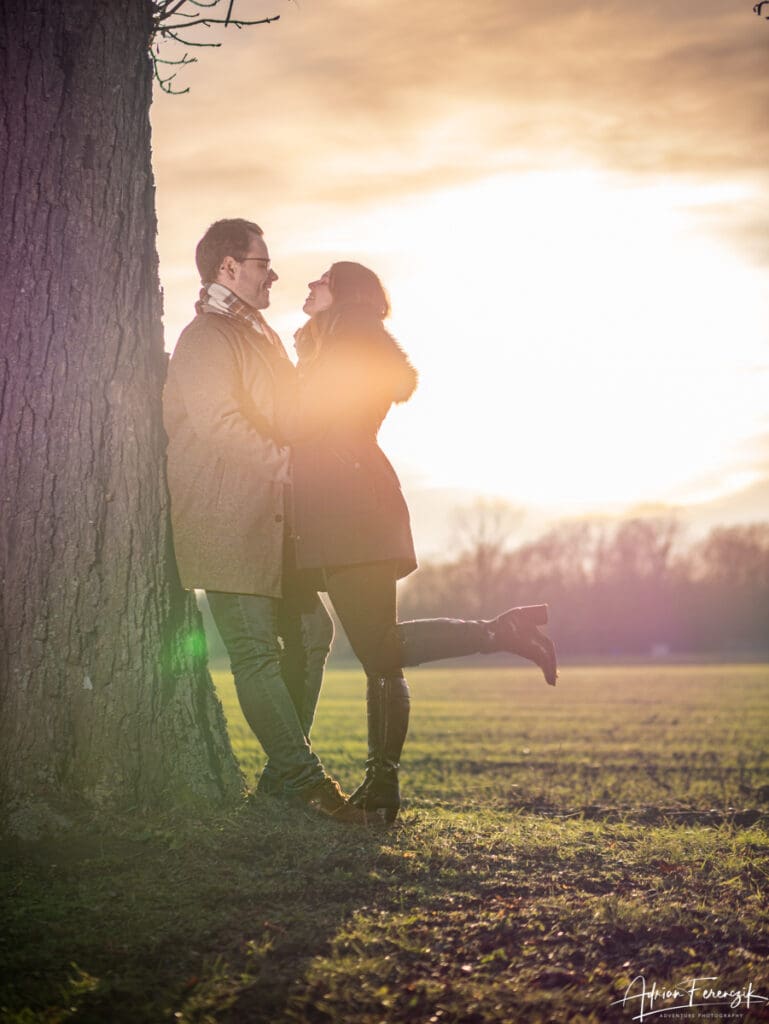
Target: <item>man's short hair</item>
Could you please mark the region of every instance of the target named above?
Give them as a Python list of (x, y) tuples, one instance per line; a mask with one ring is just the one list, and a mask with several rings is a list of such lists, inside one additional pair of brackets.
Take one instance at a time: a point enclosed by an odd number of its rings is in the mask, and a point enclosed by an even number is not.
[(196, 263), (203, 285), (208, 284), (214, 281), (223, 260), (228, 255), (239, 261), (247, 255), (251, 245), (252, 235), (262, 236), (264, 231), (256, 224), (241, 218), (216, 220), (208, 229), (197, 245), (195, 255)]

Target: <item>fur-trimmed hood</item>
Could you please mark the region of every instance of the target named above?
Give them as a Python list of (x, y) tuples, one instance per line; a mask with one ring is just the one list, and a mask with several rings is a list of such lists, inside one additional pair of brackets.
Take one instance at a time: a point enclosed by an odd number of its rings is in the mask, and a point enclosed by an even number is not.
[(418, 375), (405, 352), (372, 311), (364, 305), (348, 304), (334, 307), (314, 317), (295, 334), (295, 347), (300, 358), (299, 367), (301, 375), (313, 376), (317, 372), (326, 377), (333, 373), (338, 382), (349, 380), (351, 385), (355, 381), (380, 400), (399, 403), (406, 401), (414, 394), (418, 381)]

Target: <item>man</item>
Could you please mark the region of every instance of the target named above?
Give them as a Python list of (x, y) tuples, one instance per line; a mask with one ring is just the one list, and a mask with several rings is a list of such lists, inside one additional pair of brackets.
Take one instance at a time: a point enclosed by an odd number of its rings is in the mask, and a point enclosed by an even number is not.
[(214, 222), (197, 245), (196, 262), (203, 286), (195, 319), (184, 329), (170, 361), (164, 397), (164, 418), (168, 439), (168, 472), (175, 551), (183, 587), (205, 589), (214, 619), (228, 651), (242, 711), (269, 758), (258, 789), (304, 802), (342, 822), (365, 822), (365, 814), (351, 806), (310, 747), (309, 734), (334, 629), (316, 592), (302, 591), (286, 563), (287, 491), (290, 484), (290, 453), (273, 439), (273, 424), (281, 403), (292, 401), (294, 369), (277, 335), (268, 327), (260, 311), (269, 305), (271, 285), (277, 280), (260, 226), (240, 218)]

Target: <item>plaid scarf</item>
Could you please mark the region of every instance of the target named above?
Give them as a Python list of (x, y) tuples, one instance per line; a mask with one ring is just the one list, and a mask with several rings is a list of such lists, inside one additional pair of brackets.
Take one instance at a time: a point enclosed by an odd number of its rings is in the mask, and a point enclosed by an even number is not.
[(288, 357), (277, 333), (270, 328), (259, 311), (244, 302), (236, 295), (223, 285), (214, 282), (207, 285), (202, 288), (195, 308), (197, 313), (214, 313), (247, 323)]

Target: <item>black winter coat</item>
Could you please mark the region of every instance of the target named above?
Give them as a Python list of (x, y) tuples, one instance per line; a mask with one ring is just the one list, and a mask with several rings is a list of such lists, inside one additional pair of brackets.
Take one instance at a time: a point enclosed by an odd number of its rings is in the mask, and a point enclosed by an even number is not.
[[(375, 316), (363, 306), (345, 306), (321, 315), (321, 324), (312, 320), (298, 336), (300, 380), (297, 413), (289, 429), (293, 453), (293, 526), (296, 564), (299, 569), (313, 569), (389, 560), (395, 563), (397, 577), (403, 577), (417, 568), (408, 511), (395, 470), (377, 444), (377, 433), (392, 403), (406, 401), (416, 388), (417, 375), (404, 352)], [(318, 355), (304, 359), (302, 341), (322, 330)]]

